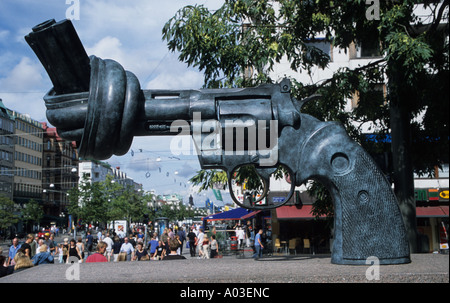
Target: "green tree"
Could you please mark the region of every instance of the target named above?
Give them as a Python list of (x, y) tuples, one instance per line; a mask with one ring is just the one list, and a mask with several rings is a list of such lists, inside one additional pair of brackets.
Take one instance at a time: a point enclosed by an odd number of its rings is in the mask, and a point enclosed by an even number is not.
[(8, 228), (19, 221), (19, 217), (15, 214), (15, 206), (13, 201), (6, 197), (2, 196), (0, 196), (0, 230), (3, 230)]
[[(274, 66), (284, 58), (289, 59), (291, 70), (312, 73), (315, 67), (326, 68), (332, 59), (312, 43), (323, 40), (345, 51), (351, 43), (361, 43), (379, 47), (380, 59), (354, 69), (343, 68), (324, 81), (307, 85), (294, 81), (294, 95), (298, 100), (315, 93), (320, 93), (323, 97), (304, 106), (303, 111), (323, 120), (340, 121), (354, 139), (359, 141), (369, 152), (392, 152), (393, 159), (392, 178), (408, 232), (412, 251), (416, 251), (416, 227), (413, 172), (433, 175), (434, 167), (448, 162), (448, 99), (449, 61), (448, 12), (449, 1), (428, 1), (424, 4), (432, 11), (426, 23), (413, 14), (414, 6), (424, 1), (405, 0), (395, 1), (380, 1), (379, 18), (367, 18), (368, 5), (361, 0), (338, 1), (320, 0), (310, 1), (226, 0), (222, 7), (213, 12), (201, 5), (184, 7), (166, 23), (162, 32), (170, 50), (179, 52), (179, 60), (204, 72), (205, 87), (237, 87), (272, 81), (269, 76)], [(393, 144), (375, 144), (367, 141), (352, 121), (363, 122), (371, 121), (375, 125), (374, 132), (381, 138), (390, 132)], [(375, 98), (370, 94), (378, 83), (386, 83), (389, 78), (387, 98)], [(346, 101), (356, 90), (360, 93), (358, 108), (352, 112), (345, 112)], [(254, 68), (256, 72), (253, 78), (243, 77), (248, 67)]]
[(104, 194), (102, 184), (99, 182), (91, 182), (89, 178), (84, 174), (77, 187), (72, 188), (69, 192), (69, 205), (68, 209), (70, 214), (74, 215), (75, 218), (79, 220), (81, 219), (83, 223), (104, 223), (108, 221), (107, 202), (107, 196)]
[(22, 210), (22, 217), (25, 222), (29, 223), (32, 222), (39, 223), (40, 221), (44, 216), (44, 212), (41, 206), (33, 199), (31, 199), (24, 207)]

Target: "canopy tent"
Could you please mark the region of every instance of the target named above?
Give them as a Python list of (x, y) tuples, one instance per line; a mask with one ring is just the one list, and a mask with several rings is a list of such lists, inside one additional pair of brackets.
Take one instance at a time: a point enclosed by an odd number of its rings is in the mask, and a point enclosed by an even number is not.
[(254, 212), (254, 211), (243, 208), (236, 208), (229, 211), (218, 213), (204, 217), (203, 216), (202, 220), (210, 221), (225, 220), (236, 220), (247, 219), (257, 214), (259, 212)]

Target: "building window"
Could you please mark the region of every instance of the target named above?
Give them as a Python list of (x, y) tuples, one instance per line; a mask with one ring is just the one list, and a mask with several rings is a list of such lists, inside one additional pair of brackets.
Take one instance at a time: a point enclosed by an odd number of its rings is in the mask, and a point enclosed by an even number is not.
[(379, 41), (373, 41), (370, 40), (366, 41), (361, 41), (355, 44), (356, 43), (351, 43), (349, 47), (349, 53), (350, 59), (355, 59), (372, 58), (381, 57), (381, 46)]
[(361, 92), (357, 91), (353, 94), (351, 103), (352, 109), (353, 109), (357, 108), (360, 102), (364, 102), (367, 103), (367, 102), (379, 104), (385, 104), (386, 102), (387, 92), (387, 88), (385, 84), (376, 84), (373, 90), (370, 90), (364, 93), (359, 93)]

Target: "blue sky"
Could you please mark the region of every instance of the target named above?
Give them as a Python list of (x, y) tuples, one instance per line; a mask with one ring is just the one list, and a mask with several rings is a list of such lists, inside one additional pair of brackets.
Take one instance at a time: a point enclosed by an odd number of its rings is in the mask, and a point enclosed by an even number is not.
[[(202, 4), (211, 9), (218, 8), (223, 1), (213, 0), (184, 1), (180, 0), (135, 0), (131, 1), (117, 0), (0, 0), (0, 97), (6, 107), (31, 116), (35, 120), (46, 121), (44, 102), (42, 98), (52, 85), (43, 67), (24, 39), (34, 26), (49, 19), (62, 20), (74, 12), (75, 2), (79, 2), (79, 20), (72, 21), (88, 54), (95, 55), (104, 59), (114, 59), (137, 76), (143, 89), (199, 89), (203, 82), (202, 74), (178, 61), (176, 54), (170, 53), (161, 38), (161, 31), (165, 23), (181, 8), (187, 5)], [(186, 201), (191, 192), (197, 205), (203, 205), (207, 197), (215, 201), (212, 191), (198, 196), (186, 181), (200, 169), (197, 158), (191, 150), (188, 155), (174, 155), (170, 150), (171, 137), (141, 137), (134, 139), (131, 149), (127, 154), (121, 157), (113, 157), (106, 161), (114, 167), (118, 166), (137, 182), (142, 183), (145, 190), (155, 190), (159, 194), (178, 193), (184, 196)], [(223, 192), (225, 202), (230, 197)]]

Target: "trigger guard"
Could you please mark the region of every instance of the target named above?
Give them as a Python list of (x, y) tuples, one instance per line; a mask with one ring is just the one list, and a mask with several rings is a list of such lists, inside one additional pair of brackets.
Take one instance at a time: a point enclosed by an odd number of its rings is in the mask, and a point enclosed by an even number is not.
[[(282, 165), (288, 170), (290, 177), (291, 185), (289, 193), (284, 202), (276, 205), (271, 205), (257, 206), (259, 205), (250, 206), (240, 202), (235, 197), (232, 186), (232, 180), (231, 176), (232, 176), (234, 172), (238, 167), (232, 170), (228, 175), (228, 184), (230, 195), (234, 203), (241, 207), (248, 209), (255, 210), (261, 210), (274, 209), (284, 205), (291, 199), (295, 191), (295, 186), (296, 182), (295, 175), (289, 167)], [(270, 167), (270, 169), (256, 169), (258, 176), (263, 180), (264, 186), (264, 191), (261, 198), (255, 202), (255, 203), (260, 201), (265, 198), (266, 198), (270, 190), (270, 175), (277, 170)], [(260, 175), (265, 175), (265, 178)], [(266, 173), (259, 173), (263, 171)], [(269, 173), (267, 172), (272, 171)]]

